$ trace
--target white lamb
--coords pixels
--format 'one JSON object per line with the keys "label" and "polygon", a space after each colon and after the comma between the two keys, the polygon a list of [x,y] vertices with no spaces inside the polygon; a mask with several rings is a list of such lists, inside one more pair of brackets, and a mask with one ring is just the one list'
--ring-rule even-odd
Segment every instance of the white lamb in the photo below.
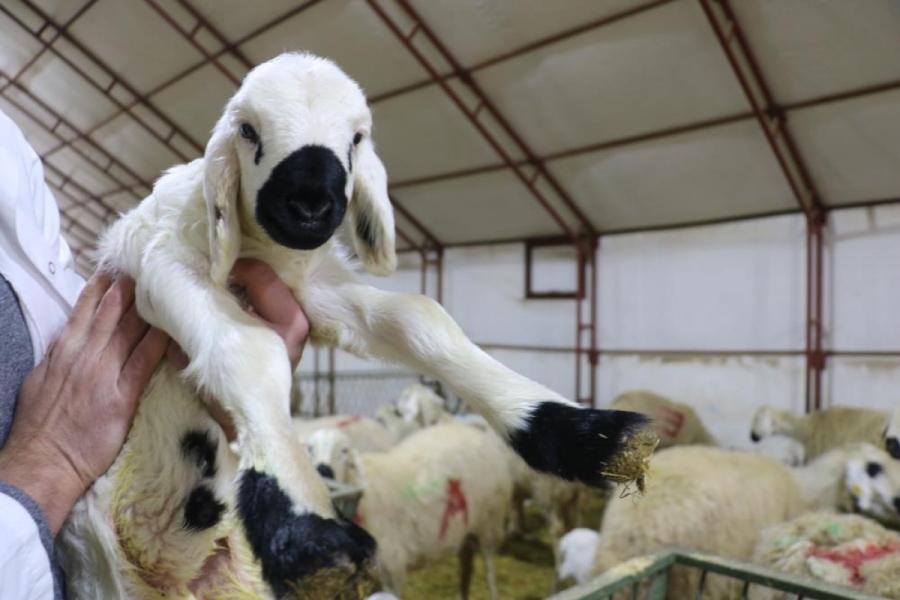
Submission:
{"label": "white lamb", "polygon": [[322,471],[330,471],[337,480],[360,488],[364,491],[357,510],[356,520],[378,541],[377,558],[384,589],[400,596],[407,571],[452,556],[460,556],[462,598],[468,595],[467,560],[471,560],[470,538],[476,539],[484,557],[491,597],[497,597],[493,562],[494,554],[503,537],[512,501],[512,480],[508,472],[508,450],[496,435],[464,424],[448,423],[434,426],[412,435],[390,451],[383,453],[357,453],[344,433],[337,430],[321,430],[313,434],[309,441],[313,460]]}
{"label": "white lamb", "polygon": [[333,415],[308,420],[293,418],[294,429],[301,443],[305,443],[315,431],[323,429],[341,429],[350,438],[355,447],[364,452],[373,451],[384,451],[395,445],[400,440],[378,419],[356,415]]}
{"label": "white lamb", "polygon": [[660,441],[659,450],[676,445],[718,445],[717,441],[707,429],[694,409],[686,404],[676,402],[648,391],[632,391],[617,396],[609,406],[613,409],[638,412],[646,415],[653,420],[655,430]]}
{"label": "white lamb", "polygon": [[757,410],[751,429],[751,439],[755,442],[772,435],[788,436],[804,446],[806,460],[811,461],[827,451],[849,443],[864,442],[875,444],[881,443],[887,417],[883,411],[849,407],[833,407],[801,415],[789,411],[768,406],[764,406]]}
{"label": "white lamb", "polygon": [[[164,361],[149,385],[127,441],[115,463],[76,506],[59,537],[72,598],[284,597],[302,588],[330,598],[368,573],[375,542],[362,529],[338,518],[325,486],[309,461],[292,428],[290,414],[291,370],[281,337],[243,308],[228,288],[228,276],[237,257],[266,261],[289,286],[312,323],[311,341],[392,361],[446,382],[456,394],[470,403],[533,467],[597,485],[606,464],[637,443],[646,418],[629,413],[586,410],[501,365],[469,341],[440,305],[423,296],[388,293],[360,283],[343,238],[350,241],[361,265],[375,275],[388,275],[396,266],[393,219],[385,170],[374,151],[371,114],[361,88],[330,61],[305,54],[284,54],[253,69],[227,105],[202,158],[169,170],[156,182],[151,195],[113,225],[101,241],[101,269],[130,276],[136,281],[135,304],[142,319],[168,333],[191,360],[183,374]],[[213,397],[235,424],[236,439],[230,446],[203,402]]]}
{"label": "white lamb", "polygon": [[[709,446],[677,446],[660,452],[651,460],[649,478],[651,483],[642,499],[615,494],[607,506],[600,534],[593,574],[598,575],[628,559],[647,554],[666,544],[674,544],[741,560],[749,560],[760,532],[764,527],[790,519],[805,509],[804,495],[790,469],[774,459],[750,453],[724,450]],[[698,583],[697,570],[674,567],[670,573],[667,599],[676,600],[693,597]],[[725,598],[734,592],[735,581],[711,575],[707,578],[705,598]]]}
{"label": "white lamb", "polygon": [[576,528],[565,534],[558,542],[558,551],[560,558],[560,563],[557,569],[557,580],[562,583],[571,578],[579,584],[584,583],[592,578],[591,574],[593,570],[595,557],[599,541],[599,533],[591,529],[583,528]]}

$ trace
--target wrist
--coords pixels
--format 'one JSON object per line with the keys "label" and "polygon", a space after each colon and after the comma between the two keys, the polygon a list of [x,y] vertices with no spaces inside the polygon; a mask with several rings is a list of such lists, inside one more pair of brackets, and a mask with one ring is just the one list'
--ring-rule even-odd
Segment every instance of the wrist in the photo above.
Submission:
{"label": "wrist", "polygon": [[74,505],[87,488],[82,480],[66,458],[48,446],[35,440],[24,444],[18,444],[11,439],[0,453],[0,479],[20,489],[33,499],[42,510],[54,535],[57,533]]}

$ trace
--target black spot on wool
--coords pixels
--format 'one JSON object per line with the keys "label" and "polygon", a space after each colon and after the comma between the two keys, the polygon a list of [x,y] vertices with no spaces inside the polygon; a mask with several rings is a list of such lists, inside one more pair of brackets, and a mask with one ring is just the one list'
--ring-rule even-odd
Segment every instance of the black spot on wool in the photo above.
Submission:
{"label": "black spot on wool", "polygon": [[297,515],[292,502],[273,477],[252,469],[243,473],[240,479],[237,508],[255,557],[260,560],[264,579],[269,583],[277,597],[281,597],[304,578],[322,569],[354,566],[358,572],[363,570],[374,555],[376,545],[374,539],[361,527],[342,518],[328,519],[309,513]]}
{"label": "black spot on wool", "polygon": [[200,486],[193,490],[189,496],[184,508],[183,523],[184,528],[190,531],[202,531],[212,527],[219,523],[226,508],[225,504],[218,500],[212,490],[205,486]]}
{"label": "black spot on wool", "polygon": [[208,432],[200,430],[191,430],[184,434],[180,444],[182,456],[187,460],[196,464],[203,478],[211,478],[215,476],[217,471],[216,462],[217,443],[213,440]]}
{"label": "black spot on wool", "polygon": [[332,469],[329,465],[323,464],[318,464],[316,467],[317,472],[324,478],[335,479],[334,473]]}
{"label": "black spot on wool", "polygon": [[885,448],[887,452],[895,459],[900,459],[900,440],[896,437],[891,437],[886,440]]}
{"label": "black spot on wool", "polygon": [[869,461],[866,465],[866,472],[869,477],[872,478],[876,477],[881,474],[884,470],[882,465],[878,463]]}
{"label": "black spot on wool", "polygon": [[546,401],[536,406],[529,416],[524,427],[513,432],[510,436],[510,445],[535,470],[552,474],[567,480],[577,480],[592,486],[601,486],[605,481],[600,473],[605,465],[625,449],[625,439],[635,434],[650,423],[650,419],[641,414],[623,411],[584,409],[562,403]]}

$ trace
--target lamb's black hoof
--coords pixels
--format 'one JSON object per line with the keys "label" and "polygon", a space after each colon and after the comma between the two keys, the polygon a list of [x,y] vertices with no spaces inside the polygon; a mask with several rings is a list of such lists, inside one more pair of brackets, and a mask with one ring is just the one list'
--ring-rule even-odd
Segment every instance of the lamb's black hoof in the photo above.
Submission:
{"label": "lamb's black hoof", "polygon": [[271,586],[276,598],[291,596],[307,598],[335,598],[374,581],[374,563],[375,541],[362,527],[343,519],[326,519],[312,513],[296,514],[293,503],[274,478],[251,469],[241,476],[238,494],[238,510],[252,551],[261,564],[264,579]]}
{"label": "lamb's black hoof", "polygon": [[[524,427],[511,433],[510,442],[513,448],[533,469],[552,474],[567,480],[579,481],[592,486],[598,486],[609,480],[622,482],[639,478],[643,473],[643,464],[655,446],[654,439],[647,429],[651,422],[644,414],[623,411],[584,409],[562,403],[546,401],[539,404],[531,413]],[[636,452],[635,472],[616,473],[627,452]],[[634,443],[639,434],[649,440],[638,447]]]}

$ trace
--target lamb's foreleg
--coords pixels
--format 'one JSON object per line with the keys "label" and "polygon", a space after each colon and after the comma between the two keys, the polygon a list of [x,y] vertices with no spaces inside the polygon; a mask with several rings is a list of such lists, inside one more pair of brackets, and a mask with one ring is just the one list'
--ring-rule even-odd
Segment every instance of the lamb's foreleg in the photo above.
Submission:
{"label": "lamb's foreleg", "polygon": [[[619,411],[583,409],[543,386],[507,368],[473,344],[440,305],[425,296],[387,292],[350,280],[345,281],[312,282],[306,292],[303,304],[313,326],[313,334],[318,341],[335,345],[359,355],[368,355],[404,364],[417,371],[439,379],[455,393],[472,405],[533,469],[598,486],[623,452],[633,446],[634,436],[647,426],[649,420],[641,414]],[[652,444],[642,452],[645,457],[652,448]]]}
{"label": "lamb's foreleg", "polygon": [[261,564],[264,577],[279,598],[292,588],[320,580],[325,570],[345,583],[354,572],[367,571],[375,542],[362,528],[337,517],[326,488],[294,435],[289,410],[292,371],[282,339],[260,320],[244,312],[230,293],[161,254],[146,257],[137,278],[136,302],[143,319],[167,332],[191,359],[184,375],[223,407],[234,421],[239,458],[236,491],[236,508],[250,546]]}

